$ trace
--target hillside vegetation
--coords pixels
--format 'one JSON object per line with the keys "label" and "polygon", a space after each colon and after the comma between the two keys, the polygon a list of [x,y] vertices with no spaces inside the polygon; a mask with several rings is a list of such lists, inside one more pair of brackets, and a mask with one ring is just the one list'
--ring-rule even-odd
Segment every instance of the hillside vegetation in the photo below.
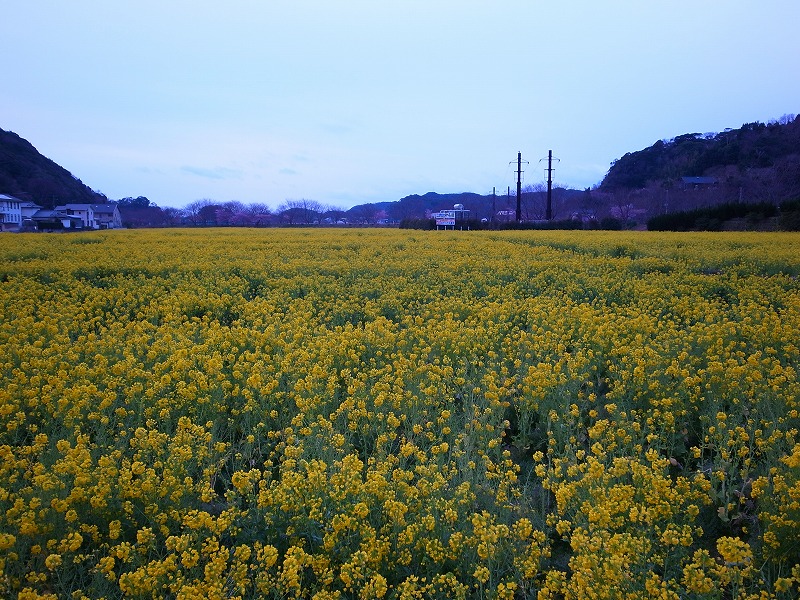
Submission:
{"label": "hillside vegetation", "polygon": [[634,210],[646,211],[649,216],[724,203],[769,203],[775,205],[800,198],[800,119],[789,115],[767,124],[757,122],[746,124],[738,129],[728,129],[720,133],[690,133],[668,140],[660,140],[648,148],[626,154],[613,163],[597,191],[615,198],[614,204],[631,205]]}
{"label": "hillside vegetation", "polygon": [[41,206],[49,208],[59,204],[76,203],[101,203],[107,200],[103,195],[94,191],[65,169],[38,152],[32,144],[15,133],[0,129],[0,193],[35,202]]}
{"label": "hillside vegetation", "polygon": [[613,163],[600,187],[604,190],[613,190],[623,188],[642,188],[652,183],[665,184],[675,184],[684,176],[692,177],[725,174],[733,167],[742,173],[755,169],[774,169],[777,176],[790,179],[793,169],[786,169],[787,163],[797,166],[797,162],[800,155],[800,121],[790,115],[779,120],[766,124],[757,122],[746,124],[738,129],[728,129],[720,133],[708,134],[691,133],[682,135],[670,140],[660,140],[648,148],[627,154]]}

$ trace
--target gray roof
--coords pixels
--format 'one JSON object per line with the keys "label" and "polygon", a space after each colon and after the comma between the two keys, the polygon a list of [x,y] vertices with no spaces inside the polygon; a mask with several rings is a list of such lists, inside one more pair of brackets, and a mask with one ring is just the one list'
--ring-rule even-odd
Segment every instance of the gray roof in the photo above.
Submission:
{"label": "gray roof", "polygon": [[30,217],[35,220],[44,219],[67,219],[80,220],[80,217],[73,215],[68,215],[57,209],[40,209]]}
{"label": "gray roof", "polygon": [[117,206],[114,204],[98,204],[96,205],[91,205],[94,212],[105,213],[113,213]]}
{"label": "gray roof", "polygon": [[74,203],[69,204],[61,205],[55,207],[55,210],[64,210],[68,209],[75,210],[87,210],[93,206],[89,204]]}

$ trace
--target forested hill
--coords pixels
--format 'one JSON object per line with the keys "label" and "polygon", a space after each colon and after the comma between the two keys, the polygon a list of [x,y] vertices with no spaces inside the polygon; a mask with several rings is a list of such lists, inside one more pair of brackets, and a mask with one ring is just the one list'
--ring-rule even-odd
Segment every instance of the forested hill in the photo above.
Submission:
{"label": "forested hill", "polygon": [[37,151],[31,143],[12,132],[0,129],[0,193],[14,196],[24,200],[32,201],[44,207],[51,208],[55,205],[70,203],[101,203],[107,201],[104,195],[95,192],[68,171]]}
{"label": "forested hill", "polygon": [[746,124],[738,129],[730,129],[714,134],[689,133],[670,140],[662,140],[645,149],[629,153],[614,162],[600,185],[600,191],[613,192],[628,189],[642,189],[656,185],[666,189],[681,183],[683,177],[712,177],[722,182],[740,178],[755,177],[774,186],[779,196],[800,194],[800,118],[788,115],[767,124],[757,122]]}

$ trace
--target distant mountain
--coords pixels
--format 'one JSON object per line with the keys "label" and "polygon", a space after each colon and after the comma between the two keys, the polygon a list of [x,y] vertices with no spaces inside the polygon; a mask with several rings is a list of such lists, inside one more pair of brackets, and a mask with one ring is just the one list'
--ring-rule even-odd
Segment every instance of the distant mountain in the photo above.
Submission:
{"label": "distant mountain", "polygon": [[[410,195],[392,203],[385,209],[389,218],[398,222],[408,219],[419,219],[438,211],[453,208],[457,204],[463,205],[464,209],[469,211],[472,218],[476,220],[510,220],[516,211],[516,192],[483,195],[469,192],[443,194],[431,192],[421,195]],[[552,190],[552,202],[554,217],[558,219],[570,218],[574,213],[581,211],[586,192],[558,187]],[[546,192],[528,187],[522,191],[521,204],[522,219],[527,220],[543,220],[546,210]]]}
{"label": "distant mountain", "polygon": [[12,132],[0,129],[0,193],[12,195],[21,199],[32,201],[46,208],[51,208],[56,205],[70,203],[102,203],[107,201],[105,196],[95,192],[68,171],[37,151],[31,143]]}
{"label": "distant mountain", "polygon": [[[416,194],[405,197],[394,203],[389,211],[390,216],[397,221],[409,218],[416,218],[423,217],[428,213],[437,212],[444,209],[451,209],[457,204],[462,204],[477,220],[491,215],[491,195],[487,196],[469,192],[457,193],[447,193],[441,194],[433,192],[429,192],[423,195]],[[488,206],[490,213],[486,214]]]}

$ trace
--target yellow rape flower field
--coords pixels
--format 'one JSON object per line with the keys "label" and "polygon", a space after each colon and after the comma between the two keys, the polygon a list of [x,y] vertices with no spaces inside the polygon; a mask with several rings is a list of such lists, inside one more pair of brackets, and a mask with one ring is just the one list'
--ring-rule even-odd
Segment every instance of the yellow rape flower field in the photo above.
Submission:
{"label": "yellow rape flower field", "polygon": [[705,599],[797,598],[800,590],[800,234],[661,234],[641,232],[429,232],[394,230],[215,230],[112,231],[70,235],[1,235],[0,241],[0,598],[292,598]]}

